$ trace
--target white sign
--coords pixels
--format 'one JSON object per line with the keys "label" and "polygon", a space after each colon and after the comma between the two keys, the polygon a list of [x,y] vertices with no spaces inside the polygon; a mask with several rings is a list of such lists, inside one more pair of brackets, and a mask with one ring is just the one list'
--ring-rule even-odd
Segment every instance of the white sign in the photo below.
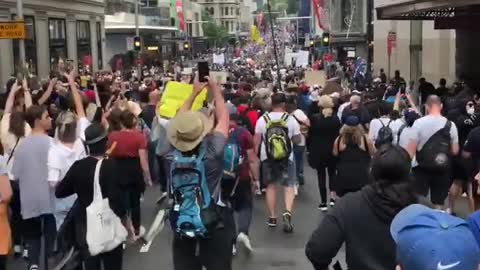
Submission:
{"label": "white sign", "polygon": [[126,40],[126,45],[127,51],[135,50],[134,49],[134,37],[127,37]]}
{"label": "white sign", "polygon": [[216,64],[223,65],[225,62],[225,56],[222,52],[222,54],[213,54],[213,63]]}
{"label": "white sign", "polygon": [[309,61],[309,51],[299,51],[298,54],[296,61],[296,66],[299,67],[306,67],[308,65]]}

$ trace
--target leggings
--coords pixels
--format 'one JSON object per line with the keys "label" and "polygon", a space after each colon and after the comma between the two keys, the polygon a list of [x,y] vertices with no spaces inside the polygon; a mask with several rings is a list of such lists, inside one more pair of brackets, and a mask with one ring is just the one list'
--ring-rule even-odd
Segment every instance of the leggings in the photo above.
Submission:
{"label": "leggings", "polygon": [[336,173],[336,166],[335,162],[329,160],[326,164],[322,165],[320,165],[317,169],[318,184],[320,196],[321,203],[326,203],[327,201],[327,184],[326,186],[327,180],[327,170],[328,172],[328,176],[330,187],[330,191],[335,191],[334,185]]}
{"label": "leggings", "polygon": [[10,181],[13,193],[13,195],[9,205],[11,213],[10,220],[10,225],[12,232],[13,244],[21,246],[24,244],[22,230],[23,226],[22,221],[23,219],[21,215],[21,210],[20,195],[18,181]]}
{"label": "leggings", "polygon": [[140,203],[141,193],[133,187],[131,187],[131,188],[125,191],[127,197],[126,200],[127,206],[128,204],[127,210],[130,216],[134,230],[135,230],[135,234],[138,235],[140,231],[141,221],[141,212]]}

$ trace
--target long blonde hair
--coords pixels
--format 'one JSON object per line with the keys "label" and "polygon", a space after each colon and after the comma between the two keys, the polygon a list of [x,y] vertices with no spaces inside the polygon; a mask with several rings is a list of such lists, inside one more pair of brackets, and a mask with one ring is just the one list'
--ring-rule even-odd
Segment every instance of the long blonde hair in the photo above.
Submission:
{"label": "long blonde hair", "polygon": [[365,131],[361,125],[353,126],[343,125],[343,126],[340,130],[339,136],[343,141],[344,145],[351,144],[355,144],[359,146],[361,146],[364,140]]}
{"label": "long blonde hair", "polygon": [[324,95],[320,97],[318,102],[318,106],[322,108],[322,114],[325,118],[330,117],[333,115],[333,109],[334,105],[333,100],[330,96],[326,95]]}

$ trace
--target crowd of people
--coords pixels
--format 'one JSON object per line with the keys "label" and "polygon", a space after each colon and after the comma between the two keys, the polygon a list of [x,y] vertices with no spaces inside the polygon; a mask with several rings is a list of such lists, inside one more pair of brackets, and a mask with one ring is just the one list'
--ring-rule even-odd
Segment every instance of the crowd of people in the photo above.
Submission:
{"label": "crowd of people", "polygon": [[[398,71],[389,82],[382,71],[371,86],[356,90],[342,88],[343,75],[331,78],[324,86],[306,84],[303,68],[283,67],[279,75],[273,65],[251,66],[245,63],[232,69],[225,84],[218,84],[214,78],[200,78],[192,72],[177,72],[175,67],[162,73],[157,69],[140,80],[118,73],[105,72],[78,75],[73,71],[55,75],[36,90],[25,80],[13,79],[7,86],[7,96],[0,125],[0,138],[3,155],[0,161],[0,270],[6,269],[8,254],[26,258],[29,270],[47,269],[40,263],[68,264],[69,269],[122,270],[123,250],[145,235],[141,212],[142,197],[147,187],[159,185],[159,203],[168,201],[168,222],[174,235],[172,246],[174,270],[202,269],[215,270],[232,270],[232,258],[240,244],[250,253],[254,251],[254,243],[249,235],[255,196],[265,196],[267,227],[277,227],[280,219],[285,233],[295,233],[295,199],[304,184],[313,182],[304,172],[304,166],[315,169],[318,185],[318,209],[326,214],[306,245],[306,255],[315,269],[328,269],[342,245],[346,244],[346,262],[349,269],[390,269],[417,270],[478,269],[480,262],[480,214],[475,212],[480,206],[480,97],[467,86],[448,87],[444,79],[437,90],[424,79],[408,85]],[[193,90],[172,118],[165,118],[158,114],[162,93],[171,80],[193,85]],[[466,221],[455,216],[455,200],[465,192],[471,215]],[[191,108],[203,90],[209,97],[199,111]],[[277,213],[277,190],[282,187],[284,212]]]}

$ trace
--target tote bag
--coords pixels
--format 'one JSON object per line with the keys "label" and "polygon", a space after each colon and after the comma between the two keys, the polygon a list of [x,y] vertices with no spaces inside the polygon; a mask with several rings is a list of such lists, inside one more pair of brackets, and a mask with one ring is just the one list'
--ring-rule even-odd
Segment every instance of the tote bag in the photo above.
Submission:
{"label": "tote bag", "polygon": [[87,227],[86,240],[91,257],[99,254],[113,250],[125,241],[127,237],[127,232],[121,222],[120,218],[114,213],[110,207],[108,198],[103,198],[99,181],[99,177],[100,169],[103,161],[102,159],[97,162],[94,177],[94,188],[93,201],[86,209]]}

